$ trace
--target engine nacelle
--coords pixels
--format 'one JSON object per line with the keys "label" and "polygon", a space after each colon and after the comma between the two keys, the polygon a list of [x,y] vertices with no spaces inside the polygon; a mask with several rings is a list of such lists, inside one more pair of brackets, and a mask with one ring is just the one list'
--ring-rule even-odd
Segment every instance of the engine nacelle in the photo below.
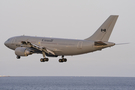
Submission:
{"label": "engine nacelle", "polygon": [[23,47],[17,47],[15,50],[15,54],[18,56],[27,56],[32,54],[33,53],[29,48]]}

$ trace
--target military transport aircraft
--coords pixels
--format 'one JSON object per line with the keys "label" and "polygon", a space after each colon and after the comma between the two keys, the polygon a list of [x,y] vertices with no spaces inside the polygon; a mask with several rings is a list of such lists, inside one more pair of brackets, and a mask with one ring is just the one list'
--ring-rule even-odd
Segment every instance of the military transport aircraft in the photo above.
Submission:
{"label": "military transport aircraft", "polygon": [[26,56],[30,55],[34,53],[42,54],[43,56],[44,57],[39,60],[42,62],[44,62],[50,60],[45,56],[52,57],[62,56],[62,58],[58,60],[60,61],[58,62],[65,62],[68,60],[63,56],[69,56],[82,54],[91,52],[104,49],[105,48],[110,47],[115,45],[116,44],[112,42],[108,42],[108,40],[110,36],[116,22],[118,17],[118,15],[111,15],[98,29],[92,36],[83,40],[69,39],[52,38],[42,37],[24,36],[17,36],[9,38],[4,44],[9,48],[15,51],[16,56],[17,54],[17,59],[20,59],[21,56]]}

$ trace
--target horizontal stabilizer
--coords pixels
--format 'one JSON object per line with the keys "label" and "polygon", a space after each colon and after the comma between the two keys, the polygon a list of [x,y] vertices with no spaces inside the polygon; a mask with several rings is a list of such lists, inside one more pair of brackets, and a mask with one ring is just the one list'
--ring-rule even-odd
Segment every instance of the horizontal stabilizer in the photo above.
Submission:
{"label": "horizontal stabilizer", "polygon": [[101,41],[98,41],[93,44],[96,46],[100,46],[107,45],[107,44]]}

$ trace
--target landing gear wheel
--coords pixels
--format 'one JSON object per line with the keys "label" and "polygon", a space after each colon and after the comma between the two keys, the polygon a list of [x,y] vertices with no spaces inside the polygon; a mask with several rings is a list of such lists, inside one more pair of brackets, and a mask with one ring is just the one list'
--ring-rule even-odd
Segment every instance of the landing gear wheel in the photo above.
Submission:
{"label": "landing gear wheel", "polygon": [[65,58],[61,59],[59,59],[59,61],[60,63],[65,62],[67,62],[67,59]]}
{"label": "landing gear wheel", "polygon": [[41,58],[40,61],[42,62],[46,62],[50,60],[47,58]]}
{"label": "landing gear wheel", "polygon": [[20,59],[20,56],[15,57],[18,59]]}
{"label": "landing gear wheel", "polygon": [[49,61],[49,59],[48,58],[44,58],[45,61]]}
{"label": "landing gear wheel", "polygon": [[41,62],[45,62],[43,58],[40,59]]}
{"label": "landing gear wheel", "polygon": [[59,59],[59,62],[62,63],[64,61],[61,59]]}
{"label": "landing gear wheel", "polygon": [[67,60],[68,59],[64,58],[64,62],[67,62]]}

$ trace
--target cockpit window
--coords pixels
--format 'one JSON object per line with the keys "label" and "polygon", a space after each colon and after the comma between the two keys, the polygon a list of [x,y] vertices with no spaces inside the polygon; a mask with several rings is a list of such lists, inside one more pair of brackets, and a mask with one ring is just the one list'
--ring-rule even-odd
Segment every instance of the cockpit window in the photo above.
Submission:
{"label": "cockpit window", "polygon": [[11,39],[6,40],[9,41]]}

